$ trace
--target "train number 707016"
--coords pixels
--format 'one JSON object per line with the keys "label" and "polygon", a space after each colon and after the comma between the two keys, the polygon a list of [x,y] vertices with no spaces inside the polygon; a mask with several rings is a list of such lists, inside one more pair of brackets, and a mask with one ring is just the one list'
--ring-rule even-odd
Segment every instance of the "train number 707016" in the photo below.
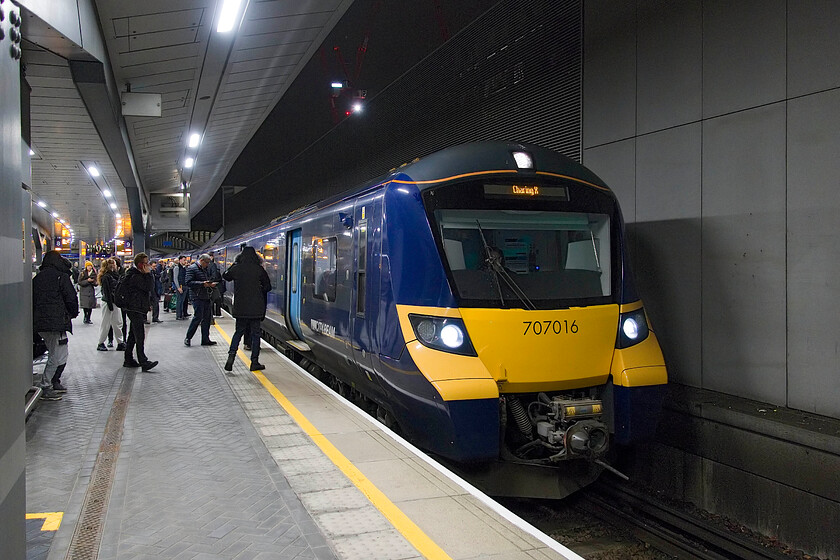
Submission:
{"label": "train number 707016", "polygon": [[547,335],[551,333],[556,334],[576,334],[580,330],[574,319],[570,324],[568,320],[547,320],[543,321],[523,321],[525,328],[523,335],[533,334],[534,335]]}

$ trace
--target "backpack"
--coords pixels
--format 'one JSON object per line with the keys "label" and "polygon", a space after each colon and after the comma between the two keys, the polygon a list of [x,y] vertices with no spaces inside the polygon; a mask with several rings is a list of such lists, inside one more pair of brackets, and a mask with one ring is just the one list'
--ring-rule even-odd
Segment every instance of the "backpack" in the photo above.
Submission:
{"label": "backpack", "polygon": [[116,306],[120,308],[125,308],[128,304],[128,298],[129,292],[127,288],[126,273],[119,278],[112,295],[113,303]]}

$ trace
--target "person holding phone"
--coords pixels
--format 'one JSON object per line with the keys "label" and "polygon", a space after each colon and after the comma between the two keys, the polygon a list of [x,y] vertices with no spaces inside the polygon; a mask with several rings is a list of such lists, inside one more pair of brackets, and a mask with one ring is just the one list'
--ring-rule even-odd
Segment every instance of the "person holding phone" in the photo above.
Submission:
{"label": "person holding phone", "polygon": [[185,346],[191,346],[191,339],[200,325],[201,328],[201,346],[208,346],[216,345],[217,341],[212,341],[209,334],[211,318],[211,297],[212,289],[219,283],[213,281],[209,267],[212,258],[207,254],[202,254],[197,261],[187,268],[186,273],[185,284],[189,288],[190,298],[194,311],[194,315],[189,325],[184,342]]}

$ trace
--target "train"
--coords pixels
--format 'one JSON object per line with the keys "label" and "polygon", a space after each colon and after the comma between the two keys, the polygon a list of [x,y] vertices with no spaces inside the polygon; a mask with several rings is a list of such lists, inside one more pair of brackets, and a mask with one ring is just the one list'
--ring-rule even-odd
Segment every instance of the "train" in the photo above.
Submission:
{"label": "train", "polygon": [[[572,159],[537,145],[498,141],[453,146],[412,161],[334,197],[311,204],[212,248],[222,269],[232,264],[244,245],[254,246],[263,258],[274,289],[268,294],[263,336],[312,373],[422,449],[451,466],[481,488],[494,495],[561,498],[594,481],[612,463],[623,448],[653,437],[667,382],[666,364],[631,274],[623,219],[616,196],[597,175]],[[224,305],[230,309],[236,283],[227,286]]]}

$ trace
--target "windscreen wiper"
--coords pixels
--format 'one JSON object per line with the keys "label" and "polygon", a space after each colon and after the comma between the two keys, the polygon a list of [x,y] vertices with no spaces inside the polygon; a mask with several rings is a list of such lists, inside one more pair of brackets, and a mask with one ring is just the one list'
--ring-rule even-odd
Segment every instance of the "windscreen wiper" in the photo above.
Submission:
{"label": "windscreen wiper", "polygon": [[479,220],[476,220],[484,248],[485,254],[485,262],[495,274],[497,281],[496,283],[502,306],[506,306],[502,292],[501,284],[497,279],[501,279],[507,286],[521,301],[526,309],[533,310],[537,308],[518,285],[502,263],[503,255],[498,249],[491,248],[487,242],[481,226]]}

